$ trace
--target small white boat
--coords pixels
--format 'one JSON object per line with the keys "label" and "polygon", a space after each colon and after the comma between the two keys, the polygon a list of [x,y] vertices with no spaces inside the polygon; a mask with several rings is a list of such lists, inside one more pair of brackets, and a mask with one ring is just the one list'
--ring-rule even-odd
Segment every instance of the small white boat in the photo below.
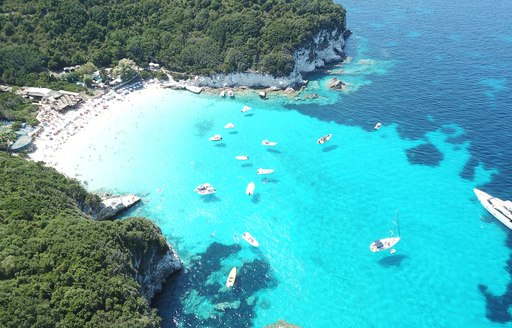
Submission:
{"label": "small white boat", "polygon": [[246,190],[246,194],[249,195],[253,195],[254,193],[255,188],[255,184],[254,182],[250,182],[247,186]]}
{"label": "small white boat", "polygon": [[332,134],[328,134],[328,135],[322,137],[317,140],[318,145],[319,144],[323,144],[328,141],[332,138]]}
{"label": "small white boat", "polygon": [[[394,237],[394,232],[395,231],[391,230],[391,237],[385,238],[380,239],[376,240],[370,244],[370,249],[372,252],[376,252],[392,248],[395,245],[400,241],[400,231],[399,224],[397,216],[398,210],[396,211],[395,217],[393,221],[394,225],[393,230],[396,225],[398,228],[398,237]],[[392,249],[390,251],[391,255],[392,254],[396,252],[396,250]]]}
{"label": "small white boat", "polygon": [[374,130],[379,130],[380,129],[382,125],[381,122],[377,122],[375,126],[374,125]]}
{"label": "small white boat", "polygon": [[507,228],[512,229],[512,201],[508,200],[503,200],[499,198],[494,197],[480,190],[475,188],[474,191],[478,199],[484,208],[498,220],[506,226]]}
{"label": "small white boat", "polygon": [[241,111],[243,113],[247,112],[252,109],[250,108],[252,107],[246,106],[244,106]]}
{"label": "small white boat", "polygon": [[198,186],[194,189],[195,192],[201,195],[205,195],[212,194],[216,193],[216,189],[208,183],[205,183]]}
{"label": "small white boat", "polygon": [[219,134],[217,134],[209,138],[209,140],[214,141],[218,141],[222,140],[222,136]]}
{"label": "small white boat", "polygon": [[222,97],[225,97],[225,92],[223,89],[220,93],[221,98]]}
{"label": "small white boat", "polygon": [[224,128],[226,129],[230,129],[235,128],[235,125],[233,123],[229,123],[225,125]]}
{"label": "small white boat", "polygon": [[240,160],[248,160],[249,158],[249,156],[245,155],[238,155],[240,156],[235,156],[235,159]]}
{"label": "small white boat", "polygon": [[242,236],[243,239],[248,242],[251,246],[255,247],[259,247],[259,242],[248,232],[244,232]]}
{"label": "small white boat", "polygon": [[232,90],[228,90],[227,93],[227,94],[230,98],[234,98],[234,92]]}
{"label": "small white boat", "polygon": [[259,95],[261,99],[266,99],[267,96],[265,91],[261,91],[260,90]]}
{"label": "small white boat", "polygon": [[233,287],[236,279],[237,272],[236,267],[234,267],[231,269],[226,282],[226,287]]}
{"label": "small white boat", "polygon": [[[385,238],[374,241],[370,246],[370,250],[373,252],[377,252],[383,250],[385,250],[391,248],[400,241],[400,237],[391,237],[389,238]],[[392,254],[396,252],[396,249],[394,252],[392,249]]]}
{"label": "small white boat", "polygon": [[264,140],[260,143],[265,146],[273,146],[277,145],[277,142],[273,142],[265,139],[266,140]]}
{"label": "small white boat", "polygon": [[274,172],[274,169],[268,169],[260,168],[257,170],[257,174],[261,175],[270,174]]}

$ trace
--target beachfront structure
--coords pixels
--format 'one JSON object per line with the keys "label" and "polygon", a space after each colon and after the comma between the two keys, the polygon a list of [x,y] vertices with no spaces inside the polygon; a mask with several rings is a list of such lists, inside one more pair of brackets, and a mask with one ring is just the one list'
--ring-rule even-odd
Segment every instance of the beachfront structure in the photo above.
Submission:
{"label": "beachfront structure", "polygon": [[13,152],[18,152],[30,150],[33,145],[32,142],[33,140],[31,136],[27,135],[21,135],[9,148],[9,150]]}
{"label": "beachfront structure", "polygon": [[158,70],[160,67],[161,66],[157,63],[150,62],[148,65],[149,69],[152,70]]}
{"label": "beachfront structure", "polygon": [[78,104],[83,101],[83,100],[79,93],[71,92],[66,91],[62,90],[57,91],[46,88],[24,87],[21,91],[21,95],[30,99],[39,104],[48,104],[49,108],[61,112],[67,110],[74,107]]}
{"label": "beachfront structure", "polygon": [[77,69],[81,67],[81,65],[74,65],[76,66],[65,67],[63,68],[63,72],[66,73],[73,72],[77,70]]}

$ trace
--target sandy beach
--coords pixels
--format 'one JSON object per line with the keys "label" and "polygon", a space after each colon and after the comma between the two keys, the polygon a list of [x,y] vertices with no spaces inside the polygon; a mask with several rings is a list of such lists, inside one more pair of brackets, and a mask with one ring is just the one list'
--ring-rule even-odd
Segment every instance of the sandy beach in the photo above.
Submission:
{"label": "sandy beach", "polygon": [[34,140],[35,151],[28,155],[31,160],[45,162],[47,166],[53,167],[60,171],[69,175],[73,172],[64,172],[62,167],[59,165],[67,155],[79,153],[82,146],[86,143],[90,136],[98,132],[98,129],[103,128],[105,121],[116,122],[115,118],[124,113],[128,107],[133,107],[135,102],[139,102],[145,97],[149,96],[161,87],[157,81],[145,83],[142,88],[123,95],[112,91],[109,92],[99,98],[94,98],[87,101],[75,109],[62,114],[50,110],[42,109],[38,117],[44,129]]}

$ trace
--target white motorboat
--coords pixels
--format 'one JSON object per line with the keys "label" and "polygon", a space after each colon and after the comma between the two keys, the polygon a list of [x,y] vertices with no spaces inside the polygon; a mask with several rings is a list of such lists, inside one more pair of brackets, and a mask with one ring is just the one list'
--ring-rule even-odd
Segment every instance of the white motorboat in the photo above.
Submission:
{"label": "white motorboat", "polygon": [[233,123],[229,123],[225,125],[224,128],[229,129],[235,128],[235,125]]}
{"label": "white motorboat", "polygon": [[249,195],[253,195],[254,193],[255,188],[255,184],[254,182],[250,182],[247,186],[246,190],[246,194]]}
{"label": "white motorboat", "polygon": [[247,112],[251,110],[251,107],[247,106],[244,106],[241,111],[243,113]]}
{"label": "white motorboat", "polygon": [[261,144],[265,146],[273,146],[277,145],[277,142],[273,142],[266,139],[262,141]]}
{"label": "white motorboat", "polygon": [[223,89],[220,93],[221,98],[222,97],[225,97],[225,92]]}
{"label": "white motorboat", "polygon": [[248,242],[251,246],[255,247],[259,247],[259,242],[248,232],[244,232],[242,236],[243,239]]}
{"label": "white motorboat", "polygon": [[222,140],[222,136],[219,134],[215,134],[215,135],[209,138],[209,140],[214,141],[218,141]]}
{"label": "white motorboat", "polygon": [[328,134],[328,135],[322,137],[317,140],[318,145],[319,144],[323,144],[328,141],[332,138],[332,134]]}
{"label": "white motorboat", "polygon": [[512,201],[508,200],[503,200],[499,198],[492,197],[492,196],[480,190],[475,188],[474,191],[478,199],[484,208],[491,214],[508,228],[512,230]]}
{"label": "white motorboat", "polygon": [[260,168],[257,170],[257,174],[261,175],[270,174],[274,172],[274,169],[268,169]]}
{"label": "white motorboat", "polygon": [[227,94],[230,98],[234,98],[234,92],[232,90],[228,90],[227,93]]}
{"label": "white motorboat", "polygon": [[374,130],[379,130],[380,129],[382,125],[381,122],[377,122],[375,126],[374,125]]}
{"label": "white motorboat", "polygon": [[235,156],[235,159],[240,160],[248,160],[249,158],[249,156],[245,155],[238,155],[240,156]]}
{"label": "white motorboat", "polygon": [[201,195],[205,195],[212,194],[216,193],[216,189],[208,183],[205,183],[198,186],[194,189],[195,192]]}
{"label": "white motorboat", "polygon": [[261,99],[266,99],[267,95],[265,91],[261,91],[260,90],[259,95]]}
{"label": "white motorboat", "polygon": [[236,279],[237,272],[236,267],[233,267],[230,271],[228,278],[226,282],[226,287],[233,287]]}
{"label": "white motorboat", "polygon": [[[392,248],[395,245],[400,241],[400,232],[398,218],[397,216],[398,210],[395,215],[395,219],[393,221],[394,225],[393,230],[396,225],[398,228],[398,237],[394,237],[394,232],[395,231],[391,230],[391,237],[385,238],[380,239],[376,240],[370,244],[370,249],[372,252],[376,252]],[[392,249],[390,251],[391,255],[392,254],[396,252],[396,250]]]}

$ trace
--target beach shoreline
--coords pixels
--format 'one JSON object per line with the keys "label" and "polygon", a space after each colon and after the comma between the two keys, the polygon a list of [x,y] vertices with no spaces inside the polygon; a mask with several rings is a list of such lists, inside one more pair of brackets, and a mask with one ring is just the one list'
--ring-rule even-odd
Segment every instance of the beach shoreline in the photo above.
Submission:
{"label": "beach shoreline", "polygon": [[92,98],[87,100],[75,109],[70,110],[63,114],[42,109],[38,116],[42,115],[47,118],[51,118],[51,122],[44,122],[44,117],[41,125],[43,129],[39,135],[34,138],[33,143],[35,151],[28,153],[28,158],[35,162],[43,161],[47,166],[55,168],[60,172],[69,175],[70,172],[65,172],[60,165],[64,156],[71,153],[80,152],[80,148],[72,146],[78,145],[96,133],[101,129],[105,121],[112,120],[119,115],[128,106],[133,106],[133,103],[138,102],[143,98],[150,96],[156,91],[162,88],[159,82],[155,80],[143,83],[142,88],[130,92],[124,95],[111,91],[98,98]]}

